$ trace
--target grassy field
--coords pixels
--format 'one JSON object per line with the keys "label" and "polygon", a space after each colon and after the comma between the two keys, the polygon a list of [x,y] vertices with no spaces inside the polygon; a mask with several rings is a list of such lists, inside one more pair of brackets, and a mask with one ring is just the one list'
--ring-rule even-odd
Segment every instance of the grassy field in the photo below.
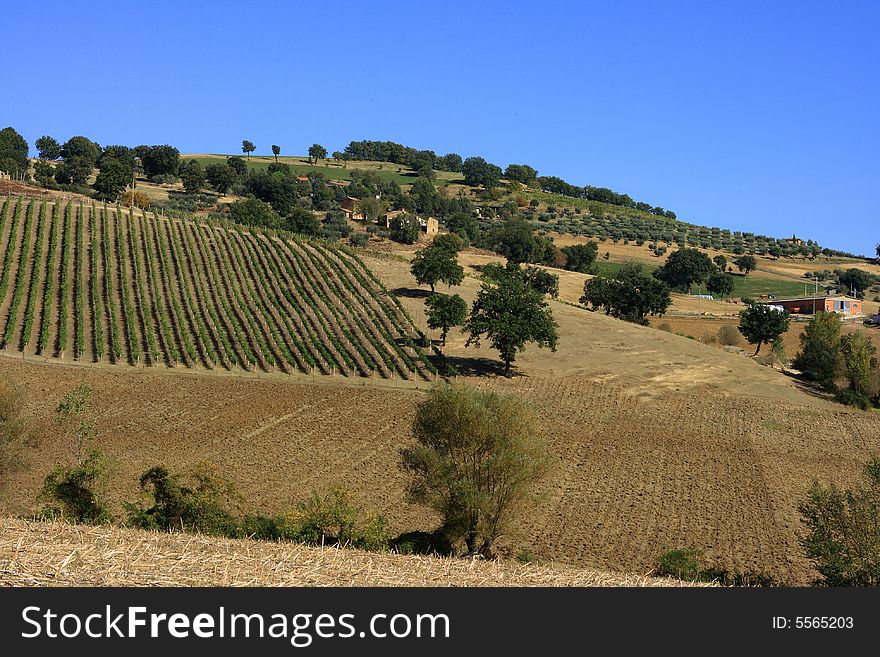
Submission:
{"label": "grassy field", "polygon": [[[287,164],[298,175],[306,175],[311,172],[321,173],[331,180],[350,180],[352,170],[371,171],[384,180],[395,182],[402,186],[412,185],[417,176],[410,168],[390,163],[353,161],[346,163],[345,167],[334,164],[329,164],[327,160],[323,160],[318,164],[309,164],[306,157],[290,156],[279,156],[278,162]],[[223,162],[228,156],[217,154],[199,154],[195,155],[181,155],[181,161],[195,160],[204,166]],[[276,160],[271,156],[252,156],[249,160],[244,158],[249,167],[256,170],[264,170]],[[441,186],[451,184],[461,176],[437,171],[436,185]]]}

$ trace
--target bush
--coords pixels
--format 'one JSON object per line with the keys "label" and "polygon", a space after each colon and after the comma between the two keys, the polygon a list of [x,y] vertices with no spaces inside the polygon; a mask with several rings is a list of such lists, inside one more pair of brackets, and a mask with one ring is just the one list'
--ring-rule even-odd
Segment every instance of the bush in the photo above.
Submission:
{"label": "bush", "polygon": [[862,410],[869,410],[873,406],[871,399],[863,392],[849,388],[839,389],[835,394],[835,399],[840,403],[858,408]]}
{"label": "bush", "polygon": [[57,466],[45,479],[40,498],[56,504],[43,508],[43,516],[49,518],[59,518],[71,520],[78,523],[101,524],[110,522],[112,518],[101,496],[100,491],[106,479],[106,461],[99,450],[93,450],[87,457],[70,466]]}
{"label": "bush", "polygon": [[700,562],[701,552],[693,548],[684,548],[667,551],[659,557],[655,571],[658,576],[672,577],[678,579],[690,581],[698,581],[701,573],[701,567]]}
{"label": "bush", "polygon": [[357,232],[350,235],[349,239],[352,245],[358,247],[365,247],[369,241],[370,237],[369,234],[361,232]]}
{"label": "bush", "polygon": [[735,325],[725,324],[718,329],[718,340],[721,345],[730,346],[738,346],[741,342],[741,334]]}
{"label": "bush", "polygon": [[807,556],[814,562],[821,577],[820,583],[829,586],[880,586],[880,533],[877,529],[880,510],[880,457],[874,455],[864,468],[865,486],[852,490],[840,490],[833,484],[827,487],[814,480],[805,500],[799,506],[799,511],[808,533],[800,540]]}
{"label": "bush", "polygon": [[124,206],[129,206],[133,205],[143,209],[147,209],[151,207],[151,200],[145,193],[129,189],[122,193],[119,200],[119,203]]}
{"label": "bush", "polygon": [[372,513],[366,514],[362,508],[354,505],[346,491],[334,486],[324,497],[314,492],[310,497],[299,505],[296,532],[298,540],[315,545],[335,544],[369,550],[381,550],[387,547],[389,542],[383,517]]}
{"label": "bush", "polygon": [[389,548],[400,554],[416,554],[442,556],[450,556],[453,552],[453,547],[441,528],[432,532],[414,531],[401,534],[390,541]]}
{"label": "bush", "polygon": [[671,325],[667,322],[662,322],[664,323],[660,323],[657,327],[658,330],[671,333],[673,330]]}

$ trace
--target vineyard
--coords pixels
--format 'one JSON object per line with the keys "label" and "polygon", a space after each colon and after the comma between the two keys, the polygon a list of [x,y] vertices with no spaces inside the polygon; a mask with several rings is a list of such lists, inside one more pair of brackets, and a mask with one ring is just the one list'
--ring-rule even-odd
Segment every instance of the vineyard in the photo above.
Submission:
{"label": "vineyard", "polygon": [[437,371],[417,344],[418,332],[406,312],[356,256],[334,245],[224,224],[213,224],[178,218],[167,218],[122,208],[70,202],[56,203],[6,196],[0,208],[0,243],[2,247],[0,282],[0,327],[3,351],[70,361],[257,372],[301,373],[430,380]]}

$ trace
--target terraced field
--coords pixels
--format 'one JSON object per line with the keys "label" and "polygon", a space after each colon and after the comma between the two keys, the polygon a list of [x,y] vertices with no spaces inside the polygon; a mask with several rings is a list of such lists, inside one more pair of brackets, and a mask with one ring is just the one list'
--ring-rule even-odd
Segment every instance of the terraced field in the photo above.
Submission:
{"label": "terraced field", "polygon": [[431,380],[436,370],[416,343],[419,334],[408,315],[358,258],[332,245],[224,225],[160,217],[123,208],[7,197],[0,207],[0,246],[3,250],[0,277],[0,347],[5,352],[68,361],[157,367],[317,374]]}

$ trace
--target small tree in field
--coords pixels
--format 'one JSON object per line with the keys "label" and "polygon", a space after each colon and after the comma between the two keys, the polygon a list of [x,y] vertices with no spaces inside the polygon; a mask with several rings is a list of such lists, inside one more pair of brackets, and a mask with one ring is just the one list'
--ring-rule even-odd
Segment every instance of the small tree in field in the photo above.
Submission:
{"label": "small tree in field", "polygon": [[327,156],[327,151],[324,147],[319,144],[313,144],[308,150],[309,159],[314,161],[316,165],[320,159],[325,159]]}
{"label": "small tree in field", "polygon": [[761,346],[766,343],[771,343],[778,337],[785,333],[789,327],[790,315],[786,312],[781,312],[765,304],[752,304],[746,309],[740,312],[740,322],[739,329],[748,342],[757,345],[755,356],[759,353]]}
{"label": "small tree in field", "polygon": [[545,443],[536,437],[535,424],[531,410],[519,399],[486,391],[477,391],[462,385],[442,385],[432,388],[417,410],[413,430],[417,445],[401,450],[401,466],[412,478],[408,487],[410,498],[437,511],[443,518],[442,530],[453,543],[463,540],[468,553],[492,557],[493,542],[509,528],[517,511],[527,500],[533,485],[542,479],[549,470],[550,460]]}
{"label": "small tree in field", "polygon": [[428,327],[433,330],[441,329],[441,345],[445,346],[448,332],[451,327],[461,325],[467,317],[467,305],[463,298],[457,294],[453,295],[435,294],[426,299]]}
{"label": "small tree in field", "polygon": [[411,265],[411,272],[419,284],[428,284],[434,294],[435,286],[438,282],[445,282],[448,286],[459,285],[464,279],[464,268],[457,262],[456,252],[446,248],[440,244],[434,243],[429,246],[417,251]]}
{"label": "small tree in field", "polygon": [[281,153],[281,149],[280,146],[276,145],[273,144],[271,148],[276,163],[277,163],[277,159],[279,154]]}
{"label": "small tree in field", "polygon": [[245,153],[249,161],[249,157],[252,152],[255,151],[255,145],[251,141],[247,140],[242,140],[242,152]]}
{"label": "small tree in field", "polygon": [[806,554],[815,564],[824,584],[828,586],[880,586],[880,495],[880,457],[874,456],[867,464],[864,471],[867,485],[853,490],[840,490],[833,484],[827,487],[815,480],[810,489],[806,500],[799,505],[799,511],[808,533],[800,539]]}

